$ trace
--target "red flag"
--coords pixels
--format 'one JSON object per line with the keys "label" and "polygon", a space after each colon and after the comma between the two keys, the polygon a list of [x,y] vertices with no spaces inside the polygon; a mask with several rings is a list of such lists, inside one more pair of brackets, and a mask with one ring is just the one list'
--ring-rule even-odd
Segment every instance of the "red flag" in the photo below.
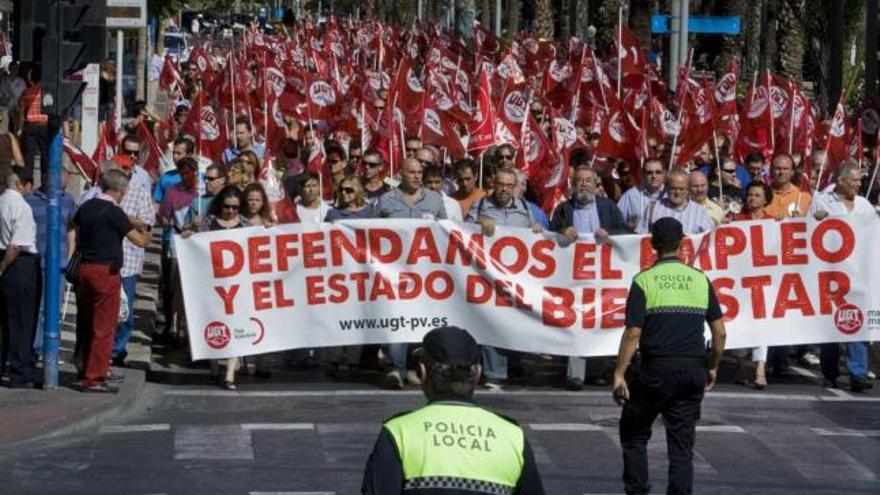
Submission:
{"label": "red flag", "polygon": [[639,132],[638,125],[630,114],[624,110],[616,100],[611,100],[611,105],[608,116],[603,121],[599,142],[597,146],[596,153],[603,156],[619,158],[628,161],[632,164],[638,162],[638,156],[636,152],[638,148]]}
{"label": "red flag", "polygon": [[571,65],[566,62],[561,62],[553,59],[548,65],[543,78],[543,99],[547,101],[552,106],[559,109],[567,108],[571,103],[571,98],[574,92],[575,83],[573,71]]}
{"label": "red flag", "polygon": [[746,95],[743,108],[740,117],[741,129],[735,146],[736,156],[743,157],[751,153],[763,153],[770,148],[770,123],[771,115],[768,89],[766,84],[753,84]]}
{"label": "red flag", "polygon": [[618,57],[620,58],[621,72],[623,79],[632,76],[643,77],[646,63],[646,58],[643,53],[638,39],[630,30],[626,25],[619,25],[613,36],[618,50]]}
{"label": "red flag", "polygon": [[169,92],[178,92],[182,94],[185,93],[185,86],[178,70],[175,59],[170,54],[166,54],[159,78],[159,88],[164,91]]}
{"label": "red flag", "polygon": [[716,83],[713,93],[715,114],[715,127],[718,132],[725,134],[730,138],[732,142],[735,142],[739,131],[739,122],[737,110],[736,90],[738,75],[738,65],[736,59],[733,59],[727,71]]}
{"label": "red flag", "polygon": [[181,128],[180,133],[191,136],[196,143],[196,152],[200,155],[218,163],[222,162],[222,154],[228,143],[228,130],[223,118],[217,115],[213,107],[205,103],[204,92],[200,92],[188,114],[187,119]]}
{"label": "red flag", "polygon": [[166,163],[166,156],[159,147],[155,138],[149,130],[143,121],[139,124],[137,132],[143,144],[139,158],[139,161],[142,167],[155,178],[165,172],[174,169],[174,163]]}
{"label": "red flag", "polygon": [[[93,183],[97,178],[100,169],[95,159],[90,157],[68,139],[64,137],[63,144],[65,153],[71,161],[77,168],[81,174],[89,183]],[[106,146],[103,136],[96,152],[101,148],[102,142]],[[105,161],[102,158],[101,162]]]}
{"label": "red flag", "polygon": [[530,100],[526,83],[517,84],[512,81],[507,81],[506,85],[506,89],[499,103],[499,107],[496,124],[495,141],[501,143],[508,143],[518,148],[521,140],[521,132],[525,116],[529,113],[528,102]]}
{"label": "red flag", "polygon": [[338,98],[335,90],[327,81],[319,78],[311,74],[307,74],[306,78],[307,84],[306,100],[307,106],[307,113],[306,118],[309,120],[331,120],[336,116],[338,103]]}
{"label": "red flag", "polygon": [[199,45],[190,52],[189,61],[194,61],[199,72],[201,81],[203,86],[201,87],[206,87],[212,83],[214,78],[214,71],[210,57],[205,49],[204,45]]}
{"label": "red flag", "polygon": [[525,173],[531,183],[535,183],[539,180],[543,179],[546,172],[545,168],[555,165],[557,160],[555,149],[532,114],[528,111],[525,117],[521,135],[520,151],[517,155],[517,167]]}
{"label": "red flag", "polygon": [[838,165],[850,157],[849,140],[850,131],[844,103],[843,94],[840,99],[830,122],[827,137],[826,149],[827,153],[826,167],[821,171],[817,182],[819,188],[824,187],[828,181],[827,179],[832,176]]}
{"label": "red flag", "polygon": [[461,158],[465,155],[465,150],[460,138],[456,131],[452,122],[448,118],[444,118],[441,111],[437,107],[436,103],[429,98],[425,98],[423,110],[423,113],[420,119],[421,123],[421,131],[420,136],[422,141],[426,144],[434,145],[446,148],[449,152],[453,159],[457,160]]}
{"label": "red flag", "polygon": [[481,68],[479,79],[479,83],[477,88],[476,109],[474,116],[468,128],[470,136],[468,144],[468,151],[478,151],[487,148],[495,143],[495,111],[492,104],[491,91],[488,75]]}
{"label": "red flag", "polygon": [[[713,131],[711,105],[711,96],[706,85],[701,85],[690,79],[685,81],[679,81],[679,88],[685,91],[683,102],[680,133],[678,142],[679,146],[676,154],[675,165],[682,166],[693,157],[698,154],[705,143],[713,138]],[[681,87],[686,84],[686,88]]]}

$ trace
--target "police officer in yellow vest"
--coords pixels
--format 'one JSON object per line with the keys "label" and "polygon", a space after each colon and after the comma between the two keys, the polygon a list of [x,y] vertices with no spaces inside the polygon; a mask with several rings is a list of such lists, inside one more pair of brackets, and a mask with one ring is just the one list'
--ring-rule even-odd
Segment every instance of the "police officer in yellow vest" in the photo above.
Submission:
{"label": "police officer in yellow vest", "polygon": [[[704,393],[714,386],[717,370],[724,348],[726,335],[720,307],[710,281],[703,272],[679,262],[677,254],[683,235],[681,222],[669,217],[656,221],[651,228],[651,243],[658,256],[657,262],[634,278],[626,305],[626,327],[621,342],[614,376],[613,393],[615,400],[623,407],[619,429],[624,462],[624,487],[627,494],[649,494],[647,448],[653,422],[659,414],[663,414],[666,430],[669,464],[667,494],[691,494],[693,481],[693,449],[696,423],[699,418]],[[707,354],[704,333],[705,322],[709,323],[712,336],[711,350]],[[638,347],[641,361],[624,375]]]}
{"label": "police officer in yellow vest", "polygon": [[481,373],[479,346],[466,330],[455,327],[444,327],[432,330],[424,337],[422,347],[417,351],[420,376],[428,404],[416,410],[395,416],[386,421],[367,463],[362,489],[364,495],[428,494],[432,495],[503,494],[543,495],[544,491],[531,449],[522,429],[512,420],[477,406],[471,400]]}

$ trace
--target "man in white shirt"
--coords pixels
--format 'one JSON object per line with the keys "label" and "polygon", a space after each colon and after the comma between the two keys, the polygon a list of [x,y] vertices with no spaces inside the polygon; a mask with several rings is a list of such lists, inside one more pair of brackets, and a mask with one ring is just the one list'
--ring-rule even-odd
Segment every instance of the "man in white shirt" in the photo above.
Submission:
{"label": "man in white shirt", "polygon": [[[849,161],[840,165],[834,175],[834,191],[817,193],[809,209],[809,214],[820,221],[831,216],[844,216],[848,215],[867,216],[876,214],[874,209],[864,197],[857,195],[861,187],[861,174],[859,164]],[[846,342],[847,351],[846,366],[850,374],[850,391],[861,392],[872,388],[872,383],[867,379],[868,365],[868,351],[866,342]],[[829,343],[821,345],[820,364],[826,385],[836,389],[839,372],[838,364],[840,348],[838,343]]]}
{"label": "man in white shirt", "polygon": [[680,222],[686,235],[697,234],[709,231],[715,227],[714,223],[701,205],[689,200],[688,174],[682,170],[676,169],[667,173],[664,197],[648,204],[636,232],[641,234],[648,233],[652,224],[661,218],[668,217],[674,218]]}
{"label": "man in white shirt", "polygon": [[[5,179],[0,177],[0,190],[5,189],[0,196],[0,337],[0,377],[7,376],[9,380],[3,384],[11,388],[35,388],[33,344],[37,321],[37,310],[41,294],[41,280],[39,259],[36,243],[36,226],[32,211],[23,196],[30,192],[28,184],[32,184],[32,178],[23,177],[16,173],[9,173]],[[19,174],[26,174],[30,172],[24,171]]]}
{"label": "man in white shirt", "polygon": [[647,206],[653,202],[662,198],[664,194],[664,174],[662,162],[658,159],[648,159],[644,164],[642,170],[643,174],[642,183],[639,187],[633,187],[627,190],[620,198],[618,202],[618,207],[631,230],[635,230],[642,223],[642,218]]}

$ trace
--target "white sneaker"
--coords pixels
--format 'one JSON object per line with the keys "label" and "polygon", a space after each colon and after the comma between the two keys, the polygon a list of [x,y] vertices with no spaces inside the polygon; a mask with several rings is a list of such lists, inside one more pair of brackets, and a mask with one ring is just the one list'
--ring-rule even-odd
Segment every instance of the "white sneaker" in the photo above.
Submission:
{"label": "white sneaker", "polygon": [[811,352],[807,352],[801,357],[801,361],[811,366],[820,366],[820,358],[816,354]]}
{"label": "white sneaker", "polygon": [[410,385],[420,386],[422,382],[421,381],[417,374],[414,370],[409,370],[406,374],[406,383]]}
{"label": "white sneaker", "polygon": [[868,370],[866,374],[867,379],[872,380],[876,380],[876,374],[872,371]]}

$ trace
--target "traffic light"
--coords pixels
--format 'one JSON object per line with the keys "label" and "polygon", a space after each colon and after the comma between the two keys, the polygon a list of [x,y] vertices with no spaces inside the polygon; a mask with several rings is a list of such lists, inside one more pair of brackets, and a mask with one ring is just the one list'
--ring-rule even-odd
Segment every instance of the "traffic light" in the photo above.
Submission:
{"label": "traffic light", "polygon": [[42,42],[41,79],[43,91],[43,113],[64,115],[80,96],[85,86],[81,79],[73,79],[72,76],[83,69],[90,63],[99,63],[104,55],[104,46],[106,38],[106,0],[49,0],[47,30]]}
{"label": "traffic light", "polygon": [[42,40],[46,33],[48,17],[46,14],[48,6],[48,0],[15,0],[13,8],[13,56],[15,60],[23,62],[32,62],[41,60]]}

